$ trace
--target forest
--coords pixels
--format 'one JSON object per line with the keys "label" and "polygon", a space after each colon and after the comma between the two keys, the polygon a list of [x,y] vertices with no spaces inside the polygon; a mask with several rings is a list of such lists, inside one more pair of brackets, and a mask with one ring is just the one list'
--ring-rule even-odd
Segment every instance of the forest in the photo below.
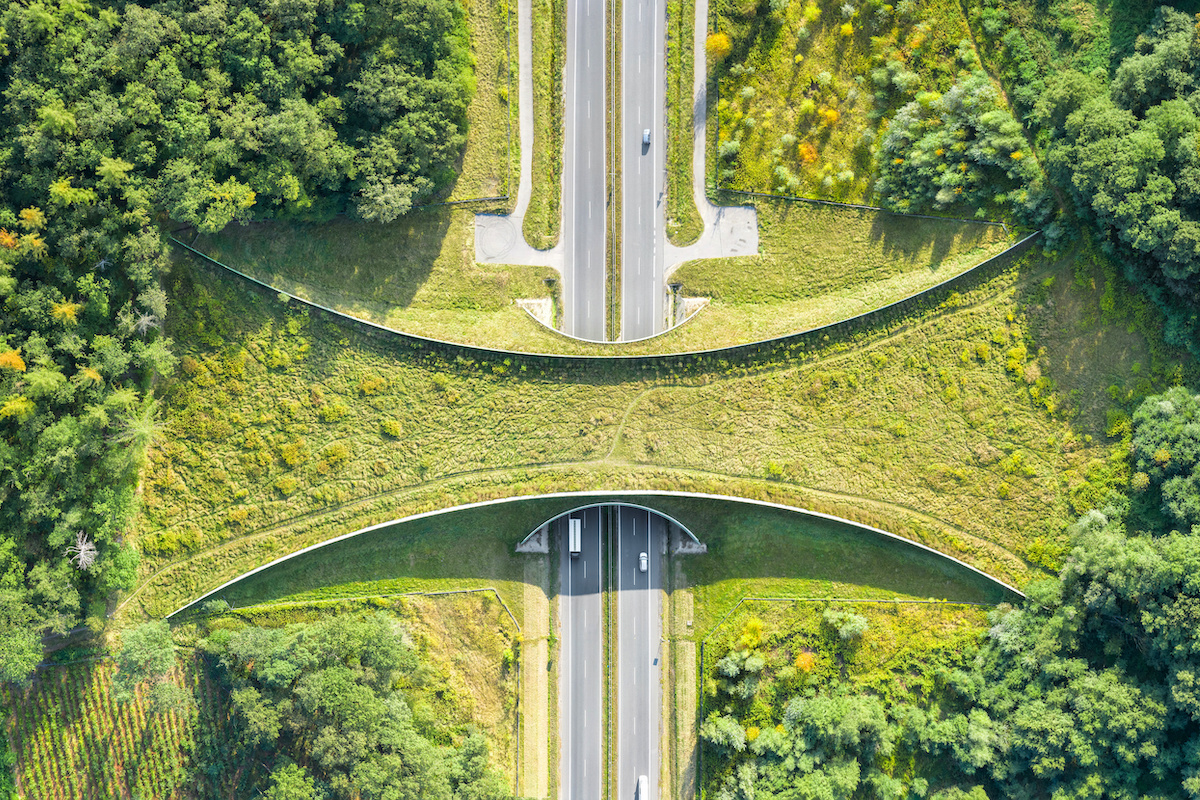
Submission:
{"label": "forest", "polygon": [[465,109],[474,87],[461,4],[450,0],[334,4],[320,1],[111,4],[67,0],[57,3],[8,3],[0,15],[0,361],[0,638],[0,681],[23,681],[42,659],[42,633],[104,628],[107,601],[135,579],[139,552],[123,540],[146,448],[161,435],[153,386],[177,366],[170,342],[161,331],[168,301],[161,282],[171,263],[163,233],[184,224],[206,232],[254,219],[316,220],[345,212],[367,221],[391,221],[449,184],[465,140]]}

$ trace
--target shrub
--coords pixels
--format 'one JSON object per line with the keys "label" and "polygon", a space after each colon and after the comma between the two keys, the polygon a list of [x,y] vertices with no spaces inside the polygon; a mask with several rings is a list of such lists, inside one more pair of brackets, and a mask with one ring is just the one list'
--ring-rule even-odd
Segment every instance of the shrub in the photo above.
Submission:
{"label": "shrub", "polygon": [[732,52],[732,42],[730,37],[727,33],[717,32],[709,35],[706,41],[706,50],[709,60],[714,64],[722,61]]}
{"label": "shrub", "polygon": [[389,418],[381,421],[380,428],[383,434],[393,438],[399,438],[402,434],[403,429],[401,423],[394,419]]}
{"label": "shrub", "polygon": [[827,609],[823,614],[823,621],[832,628],[843,641],[857,640],[865,633],[868,627],[868,620],[864,617],[850,611],[835,609]]}
{"label": "shrub", "polygon": [[340,420],[347,416],[349,409],[345,404],[338,402],[335,402],[320,406],[318,415],[323,422],[332,422]]}

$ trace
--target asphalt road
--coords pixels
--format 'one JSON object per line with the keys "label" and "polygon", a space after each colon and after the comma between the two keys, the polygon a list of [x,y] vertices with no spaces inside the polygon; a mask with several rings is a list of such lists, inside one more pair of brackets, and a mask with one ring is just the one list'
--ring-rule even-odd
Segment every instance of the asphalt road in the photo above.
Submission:
{"label": "asphalt road", "polygon": [[[622,163],[622,207],[621,340],[631,340],[652,336],[664,330],[665,285],[663,279],[665,248],[664,166],[665,150],[665,0],[628,0],[623,3],[622,46],[622,128],[620,139]],[[643,144],[643,131],[652,131],[649,146]]]}
{"label": "asphalt road", "polygon": [[[639,775],[648,777],[648,795],[635,800],[654,800],[659,797],[661,696],[661,610],[661,548],[666,536],[666,524],[664,518],[639,509],[619,506],[616,561],[614,565],[617,579],[617,791],[616,800],[634,800]],[[639,556],[644,551],[648,557],[648,572],[639,572]]]}
{"label": "asphalt road", "polygon": [[605,157],[606,105],[605,94],[606,34],[604,0],[571,0],[567,4],[567,73],[565,77],[564,106],[567,110],[565,125],[565,157],[563,178],[565,259],[563,272],[564,330],[569,335],[597,341],[606,340],[606,241],[607,231]]}
{"label": "asphalt road", "polygon": [[561,797],[565,800],[600,800],[602,793],[603,765],[603,696],[604,692],[603,627],[601,595],[603,565],[601,542],[600,508],[589,508],[571,515],[582,519],[582,554],[574,559],[569,556],[567,516],[555,523],[559,535],[561,562],[560,618],[562,622],[562,644],[559,678],[561,742]]}

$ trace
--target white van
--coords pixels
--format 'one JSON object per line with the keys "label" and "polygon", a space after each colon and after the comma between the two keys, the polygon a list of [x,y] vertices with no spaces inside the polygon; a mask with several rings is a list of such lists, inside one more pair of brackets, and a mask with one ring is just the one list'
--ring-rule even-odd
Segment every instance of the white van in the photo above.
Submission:
{"label": "white van", "polygon": [[648,781],[647,776],[642,775],[638,777],[636,796],[636,800],[649,800]]}

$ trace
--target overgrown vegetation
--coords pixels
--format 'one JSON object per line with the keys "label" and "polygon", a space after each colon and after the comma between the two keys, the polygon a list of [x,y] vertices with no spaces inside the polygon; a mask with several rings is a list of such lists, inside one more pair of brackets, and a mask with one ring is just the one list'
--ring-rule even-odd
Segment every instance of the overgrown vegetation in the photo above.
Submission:
{"label": "overgrown vegetation", "polygon": [[[1144,401],[1133,416],[1131,431],[1136,472],[1129,484],[1131,499],[1114,490],[1103,497],[1104,509],[1088,511],[1071,529],[1071,550],[1058,577],[1031,584],[1029,601],[1015,608],[1003,606],[990,613],[988,634],[975,646],[961,641],[953,650],[956,660],[917,682],[924,690],[916,703],[896,691],[912,681],[890,681],[864,691],[835,680],[787,685],[786,680],[819,673],[819,653],[839,644],[854,651],[872,624],[833,609],[824,613],[825,646],[800,652],[789,672],[761,651],[763,622],[747,620],[740,639],[718,663],[711,690],[725,705],[708,716],[700,733],[719,760],[715,777],[725,798],[745,798],[788,782],[808,796],[916,793],[948,798],[970,789],[978,797],[1049,796],[1196,797],[1200,792],[1194,753],[1200,733],[1200,713],[1195,700],[1197,575],[1200,535],[1190,532],[1195,492],[1185,489],[1199,460],[1193,433],[1198,403],[1189,390],[1178,388]],[[934,773],[921,769],[930,755],[936,759]]]}
{"label": "overgrown vegetation", "polygon": [[[780,603],[747,602],[706,646],[703,681],[706,716],[699,731],[707,754],[701,783],[710,797],[739,798],[791,791],[798,797],[905,796],[901,787],[920,796],[947,798],[942,753],[965,751],[973,747],[970,708],[957,701],[952,687],[957,673],[969,668],[979,634],[987,628],[985,609],[935,604],[814,602]],[[895,718],[922,723],[924,734],[897,735]]]}
{"label": "overgrown vegetation", "polygon": [[564,0],[532,0],[532,51],[534,132],[533,143],[522,142],[521,147],[533,147],[532,174],[521,178],[531,182],[531,198],[522,229],[526,240],[534,248],[549,249],[559,241],[561,220],[564,112],[562,90],[562,80],[565,73],[565,41],[566,7]]}
{"label": "overgrown vegetation", "polygon": [[710,61],[717,57],[719,135],[717,141],[719,187],[857,202],[870,201],[881,152],[877,143],[889,117],[921,92],[946,92],[962,69],[974,69],[979,63],[961,5],[953,0],[918,3],[910,2],[799,0],[792,2],[729,0],[714,6],[716,32],[729,38],[726,47],[710,48]]}
{"label": "overgrown vegetation", "polygon": [[270,798],[376,798],[414,796],[452,800],[509,797],[504,780],[490,769],[487,742],[473,731],[459,745],[437,745],[419,731],[403,687],[421,679],[418,656],[404,641],[404,630],[392,616],[378,613],[363,617],[344,615],[277,628],[249,627],[234,631],[218,629],[200,645],[224,694],[228,692],[230,713],[226,724],[205,736],[197,750],[197,765],[206,796],[244,795],[263,791]]}

